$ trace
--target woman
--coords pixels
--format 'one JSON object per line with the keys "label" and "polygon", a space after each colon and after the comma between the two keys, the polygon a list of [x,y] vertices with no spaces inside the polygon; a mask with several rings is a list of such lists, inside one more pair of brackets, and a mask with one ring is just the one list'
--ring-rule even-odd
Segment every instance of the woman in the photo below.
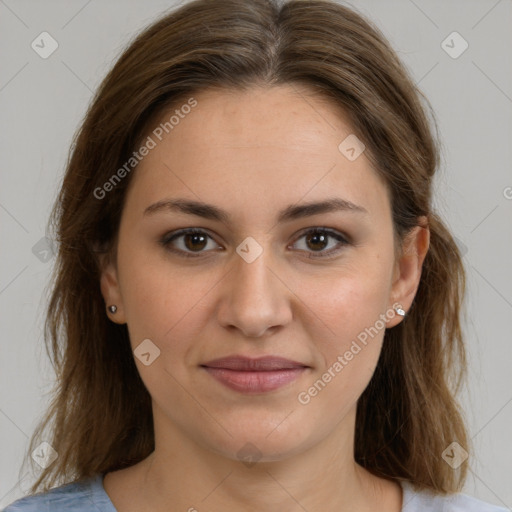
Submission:
{"label": "woman", "polygon": [[[449,379],[463,375],[464,349],[459,316],[466,277],[455,241],[432,207],[432,180],[438,165],[438,150],[416,87],[380,32],[355,12],[334,2],[293,0],[280,6],[268,0],[195,0],[164,17],[143,32],[122,55],[104,81],[81,127],[53,214],[60,251],[46,325],[59,381],[56,396],[30,447],[44,469],[31,491],[46,491],[18,500],[4,510],[99,510],[103,511],[334,510],[399,512],[453,510],[489,512],[503,510],[459,493],[467,472],[468,437]],[[52,423],[50,444],[40,446],[41,432]]]}

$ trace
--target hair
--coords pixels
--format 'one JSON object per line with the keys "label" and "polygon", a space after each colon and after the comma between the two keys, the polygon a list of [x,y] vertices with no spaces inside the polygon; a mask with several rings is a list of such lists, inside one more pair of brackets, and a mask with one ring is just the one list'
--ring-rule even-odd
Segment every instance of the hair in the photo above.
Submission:
{"label": "hair", "polygon": [[[396,247],[399,253],[405,238],[425,215],[430,233],[430,244],[413,304],[403,321],[385,332],[380,358],[370,382],[358,401],[354,445],[354,460],[380,478],[409,481],[414,487],[444,494],[460,490],[467,475],[466,463],[455,471],[441,458],[444,450],[453,440],[469,450],[465,423],[456,396],[466,372],[466,360],[460,316],[466,283],[462,257],[452,235],[432,207],[432,182],[440,161],[437,127],[431,107],[379,29],[353,9],[329,0],[195,0],[167,13],[136,36],[102,82],[76,134],[61,187],[49,220],[58,249],[52,277],[44,332],[46,348],[57,377],[49,406],[36,428],[28,449],[31,453],[40,442],[47,427],[52,426],[48,440],[59,456],[42,471],[30,491],[46,490],[59,483],[74,481],[134,465],[155,450],[151,397],[137,372],[126,326],[109,321],[100,287],[100,254],[115,258],[119,225],[125,197],[133,172],[117,183],[103,201],[95,194],[131,156],[155,119],[191,95],[210,88],[244,91],[256,86],[298,85],[344,109],[354,133],[365,143],[367,157],[388,188]],[[429,108],[437,132],[434,138],[425,105]]]}

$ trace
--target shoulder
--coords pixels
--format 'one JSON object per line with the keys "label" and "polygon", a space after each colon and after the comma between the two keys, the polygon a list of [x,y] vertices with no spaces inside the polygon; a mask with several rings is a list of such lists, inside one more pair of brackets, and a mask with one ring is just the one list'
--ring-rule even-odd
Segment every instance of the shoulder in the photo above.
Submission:
{"label": "shoulder", "polygon": [[426,491],[415,491],[408,483],[401,483],[404,490],[402,512],[508,512],[508,509],[487,503],[473,497],[460,493],[443,496]]}
{"label": "shoulder", "polygon": [[110,503],[105,503],[100,491],[100,487],[102,484],[102,474],[97,476],[66,484],[53,488],[48,491],[26,496],[15,501],[6,507],[2,512],[77,512],[88,511],[92,509],[107,512],[115,512],[115,509],[109,507]]}

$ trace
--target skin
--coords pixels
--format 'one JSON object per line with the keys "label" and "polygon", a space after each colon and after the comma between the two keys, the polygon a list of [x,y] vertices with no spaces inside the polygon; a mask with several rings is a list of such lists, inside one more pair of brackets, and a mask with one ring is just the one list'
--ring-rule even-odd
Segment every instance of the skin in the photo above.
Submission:
{"label": "skin", "polygon": [[[338,144],[353,132],[341,109],[305,89],[289,85],[244,91],[208,90],[194,96],[198,104],[139,164],[128,190],[119,231],[117,261],[102,261],[101,289],[107,305],[117,304],[117,312],[108,316],[116,323],[127,323],[133,350],[148,337],[161,353],[148,367],[135,357],[138,370],[152,398],[156,449],[148,458],[127,469],[106,474],[104,487],[118,511],[269,511],[338,510],[400,512],[402,500],[400,485],[374,476],[355,463],[353,455],[356,404],[375,370],[386,328],[382,328],[306,406],[298,402],[298,394],[309,389],[350,347],[355,338],[399,302],[407,312],[415,296],[429,242],[429,228],[416,227],[405,243],[403,257],[395,260],[390,200],[384,183],[372,168],[365,152],[351,162],[339,151]],[[210,360],[235,354],[283,356],[310,366],[298,379],[275,391],[248,396],[224,387],[199,366]],[[144,216],[144,210],[158,200],[184,198],[209,203],[227,211],[232,218],[230,224],[167,210]],[[339,210],[277,224],[277,213],[287,206],[323,200],[337,196],[366,208],[367,214]],[[200,228],[212,237],[201,244],[182,237],[169,244],[177,250],[200,253],[200,258],[184,258],[158,243],[165,234],[187,227]],[[308,241],[307,228],[328,228],[351,240],[342,246],[331,236],[325,244]],[[264,252],[249,264],[235,250],[250,235]],[[237,454],[248,441],[258,449],[259,463],[250,466],[241,462]],[[384,326],[390,329],[403,319],[396,314]],[[317,254],[338,248],[338,252],[322,259]]]}

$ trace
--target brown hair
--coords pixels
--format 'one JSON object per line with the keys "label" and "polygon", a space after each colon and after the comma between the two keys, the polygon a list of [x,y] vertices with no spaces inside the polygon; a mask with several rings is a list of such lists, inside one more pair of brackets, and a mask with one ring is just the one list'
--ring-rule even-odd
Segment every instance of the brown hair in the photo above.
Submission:
{"label": "brown hair", "polygon": [[[355,133],[364,143],[375,170],[385,179],[390,195],[397,248],[422,215],[427,217],[430,230],[430,244],[417,293],[408,315],[399,325],[386,331],[381,355],[374,376],[358,402],[354,459],[369,471],[384,478],[409,480],[418,488],[429,488],[443,494],[461,489],[466,475],[466,463],[455,472],[442,458],[442,451],[454,440],[467,449],[468,439],[460,410],[454,397],[466,367],[460,317],[465,285],[465,274],[460,253],[451,234],[431,207],[432,180],[439,163],[439,145],[434,138],[422,102],[427,102],[377,27],[353,10],[328,0],[293,0],[280,5],[274,0],[195,0],[168,14],[143,31],[122,54],[101,85],[76,136],[61,189],[50,219],[58,249],[45,327],[46,346],[58,379],[50,407],[32,437],[28,453],[46,438],[59,455],[32,486],[32,492],[68,482],[134,465],[155,450],[150,396],[137,372],[126,327],[109,321],[99,286],[100,270],[98,252],[114,253],[125,193],[133,171],[117,183],[104,200],[94,194],[132,155],[156,116],[196,92],[214,87],[241,90],[260,85],[299,84],[345,109]],[[49,438],[42,436],[48,424],[53,427]]]}

